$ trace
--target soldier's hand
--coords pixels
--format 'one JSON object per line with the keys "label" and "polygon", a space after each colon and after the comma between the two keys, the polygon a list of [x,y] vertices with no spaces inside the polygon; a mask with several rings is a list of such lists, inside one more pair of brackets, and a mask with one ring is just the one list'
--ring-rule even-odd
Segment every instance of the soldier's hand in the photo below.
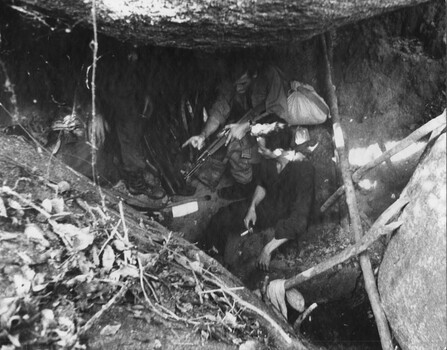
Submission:
{"label": "soldier's hand", "polygon": [[195,148],[199,150],[203,148],[205,141],[205,137],[202,135],[195,135],[188,139],[182,146],[182,148],[187,147],[185,146],[190,145]]}
{"label": "soldier's hand", "polygon": [[246,135],[250,128],[249,122],[244,122],[246,123],[239,123],[229,124],[224,127],[224,130],[228,131],[225,145],[227,146],[233,139],[240,140]]}
{"label": "soldier's hand", "polygon": [[[94,132],[95,140],[95,146],[96,148],[100,148],[103,144],[105,140],[107,130],[108,131],[109,131],[109,127],[102,114],[98,113],[95,116],[95,123],[91,122],[88,124],[89,139],[93,136],[92,131]],[[94,130],[91,129],[94,127]]]}
{"label": "soldier's hand", "polygon": [[256,210],[254,208],[250,208],[247,213],[244,219],[244,224],[247,229],[248,229],[256,224],[257,218]]}

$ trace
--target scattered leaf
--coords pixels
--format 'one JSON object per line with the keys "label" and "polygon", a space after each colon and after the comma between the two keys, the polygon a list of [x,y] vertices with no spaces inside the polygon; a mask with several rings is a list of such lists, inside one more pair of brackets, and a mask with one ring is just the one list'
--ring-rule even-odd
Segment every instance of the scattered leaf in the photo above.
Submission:
{"label": "scattered leaf", "polygon": [[56,322],[53,310],[49,309],[43,309],[41,312],[41,321],[44,331],[49,328],[52,328],[56,326]]}
{"label": "scattered leaf", "polygon": [[119,269],[112,272],[109,277],[111,279],[117,281],[122,277],[125,278],[125,277],[138,278],[139,276],[139,272],[138,268],[132,265],[126,265],[119,268]]}
{"label": "scattered leaf", "polygon": [[52,208],[54,212],[54,213],[58,214],[59,213],[63,213],[65,208],[65,206],[64,199],[60,197],[56,198],[51,199]]}
{"label": "scattered leaf", "polygon": [[115,261],[115,254],[112,247],[109,245],[107,245],[104,250],[102,258],[102,263],[103,267],[106,271],[110,271],[112,269],[114,261]]}
{"label": "scattered leaf", "polygon": [[154,344],[154,350],[162,349],[162,345],[159,339],[155,339]]}
{"label": "scattered leaf", "polygon": [[203,264],[201,262],[197,261],[192,261],[194,262],[190,262],[190,266],[193,271],[198,273],[201,274],[202,272]]}
{"label": "scattered leaf", "polygon": [[176,303],[176,306],[179,311],[183,313],[187,313],[193,310],[193,307],[191,303],[182,303],[178,302],[180,303]]}
{"label": "scattered leaf", "polygon": [[18,305],[18,298],[16,297],[8,297],[6,298],[0,298],[0,328],[2,329],[6,329],[7,327],[8,322],[12,315],[14,315],[17,309]]}
{"label": "scattered leaf", "polygon": [[27,224],[24,233],[27,238],[28,239],[45,247],[49,247],[50,245],[49,241],[44,237],[44,233],[43,232],[39,226],[35,224]]}
{"label": "scattered leaf", "polygon": [[77,284],[78,284],[90,281],[92,280],[93,276],[91,272],[90,270],[90,272],[86,274],[78,275],[67,281],[65,283],[66,286],[71,287]]}
{"label": "scattered leaf", "polygon": [[100,331],[100,335],[106,336],[115,335],[120,328],[121,326],[121,324],[116,324],[118,325],[107,325]]}
{"label": "scattered leaf", "polygon": [[17,238],[19,234],[18,233],[2,232],[4,231],[0,232],[0,241],[11,240]]}
{"label": "scattered leaf", "polygon": [[53,209],[52,201],[50,199],[46,198],[46,199],[42,201],[41,205],[44,210],[49,213],[51,213]]}
{"label": "scattered leaf", "polygon": [[176,255],[174,258],[175,261],[186,268],[193,271],[201,274],[203,265],[201,262],[197,261],[192,261],[185,257]]}
{"label": "scattered leaf", "polygon": [[209,339],[210,335],[210,333],[204,330],[201,330],[201,335],[202,339],[206,341],[207,340]]}
{"label": "scattered leaf", "polygon": [[237,320],[236,316],[235,316],[229,312],[226,312],[224,317],[222,321],[226,324],[230,326],[230,327],[234,327],[238,326],[237,321]]}
{"label": "scattered leaf", "polygon": [[47,276],[43,273],[37,273],[34,277],[32,281],[32,291],[35,292],[39,292],[46,288],[48,284],[49,283],[45,283],[45,276]]}
{"label": "scattered leaf", "polygon": [[139,276],[139,271],[137,267],[132,265],[126,265],[120,268],[120,272],[122,277],[127,277],[138,278]]}
{"label": "scattered leaf", "polygon": [[119,251],[123,251],[127,249],[126,244],[121,240],[117,239],[113,241],[113,244],[115,248]]}
{"label": "scattered leaf", "polygon": [[70,184],[66,181],[62,181],[57,184],[58,192],[59,193],[63,193],[70,190],[71,188]]}
{"label": "scattered leaf", "polygon": [[31,286],[31,281],[20,274],[16,274],[13,278],[16,292],[17,295],[21,297],[25,296],[29,291]]}
{"label": "scattered leaf", "polygon": [[90,250],[92,258],[92,259],[95,266],[99,266],[100,264],[99,255],[99,251],[96,245],[93,245],[91,251]]}
{"label": "scattered leaf", "polygon": [[84,253],[80,252],[76,255],[77,257],[77,265],[82,274],[88,274],[90,270],[91,269],[92,269],[96,266],[90,262],[87,258]]}
{"label": "scattered leaf", "polygon": [[260,344],[257,342],[253,340],[249,340],[245,342],[241,344],[240,343],[239,350],[256,350],[262,348]]}
{"label": "scattered leaf", "polygon": [[85,227],[85,228],[78,230],[77,234],[72,237],[73,249],[77,251],[81,251],[85,249],[93,243],[94,238],[94,234],[90,233],[90,227]]}
{"label": "scattered leaf", "polygon": [[12,199],[8,199],[8,204],[10,208],[11,206],[11,208],[16,210],[21,211],[23,210],[22,206],[16,201]]}
{"label": "scattered leaf", "polygon": [[69,248],[72,248],[72,244],[71,239],[72,236],[76,235],[79,230],[79,228],[71,224],[64,224],[52,223],[52,226],[54,231]]}
{"label": "scattered leaf", "polygon": [[204,318],[208,320],[213,322],[217,322],[218,319],[217,318],[215,315],[207,314],[203,316],[205,317]]}
{"label": "scattered leaf", "polygon": [[5,217],[7,217],[7,213],[5,205],[3,200],[0,196],[0,216]]}
{"label": "scattered leaf", "polygon": [[146,268],[149,267],[153,267],[158,260],[159,258],[159,254],[155,253],[142,253],[138,252],[137,255],[141,262],[142,266]]}
{"label": "scattered leaf", "polygon": [[16,253],[23,261],[26,265],[30,265],[35,264],[35,261],[24,252],[20,251]]}

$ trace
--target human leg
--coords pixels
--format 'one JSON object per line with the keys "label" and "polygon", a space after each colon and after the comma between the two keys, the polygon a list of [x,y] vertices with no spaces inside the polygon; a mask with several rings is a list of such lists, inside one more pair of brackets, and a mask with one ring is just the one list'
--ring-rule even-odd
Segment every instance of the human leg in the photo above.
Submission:
{"label": "human leg", "polygon": [[143,135],[144,127],[143,129],[144,120],[140,117],[135,118],[119,119],[117,125],[117,132],[121,150],[121,154],[126,181],[127,188],[132,195],[145,195],[153,199],[160,199],[164,197],[165,193],[161,186],[155,184],[150,184],[146,181],[144,171],[145,173],[146,164],[141,142]]}

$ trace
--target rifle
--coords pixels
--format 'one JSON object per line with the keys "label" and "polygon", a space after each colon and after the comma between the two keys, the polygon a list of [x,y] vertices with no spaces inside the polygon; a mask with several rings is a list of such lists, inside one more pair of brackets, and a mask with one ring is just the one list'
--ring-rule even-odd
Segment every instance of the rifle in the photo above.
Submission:
{"label": "rifle", "polygon": [[[221,131],[218,135],[216,139],[208,146],[204,152],[202,152],[195,162],[193,166],[184,176],[185,181],[187,181],[201,168],[208,158],[218,151],[221,147],[225,144],[227,135],[228,135],[228,131],[223,132]],[[255,117],[253,117],[255,113],[253,109],[250,109],[237,123],[243,123],[247,121],[252,117],[254,121],[260,119],[269,113],[264,113],[259,115]]]}

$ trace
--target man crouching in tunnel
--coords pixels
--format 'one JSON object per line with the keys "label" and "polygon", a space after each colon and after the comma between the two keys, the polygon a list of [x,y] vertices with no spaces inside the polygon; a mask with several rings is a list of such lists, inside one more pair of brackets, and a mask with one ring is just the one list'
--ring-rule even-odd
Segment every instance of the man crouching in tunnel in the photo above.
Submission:
{"label": "man crouching in tunnel", "polygon": [[[258,267],[263,270],[268,270],[273,251],[288,241],[298,239],[307,229],[314,196],[314,169],[311,163],[300,153],[292,150],[293,131],[283,123],[274,123],[261,125],[251,132],[257,137],[259,152],[262,156],[259,173],[256,180],[257,185],[251,199],[233,203],[226,207],[221,208],[211,219],[202,242],[202,248],[211,252],[217,250],[220,256],[227,255],[226,249],[230,249],[230,242],[242,234],[243,230],[258,232],[270,229],[274,230],[274,235],[263,248],[258,259]],[[225,258],[224,263],[228,263]]]}

